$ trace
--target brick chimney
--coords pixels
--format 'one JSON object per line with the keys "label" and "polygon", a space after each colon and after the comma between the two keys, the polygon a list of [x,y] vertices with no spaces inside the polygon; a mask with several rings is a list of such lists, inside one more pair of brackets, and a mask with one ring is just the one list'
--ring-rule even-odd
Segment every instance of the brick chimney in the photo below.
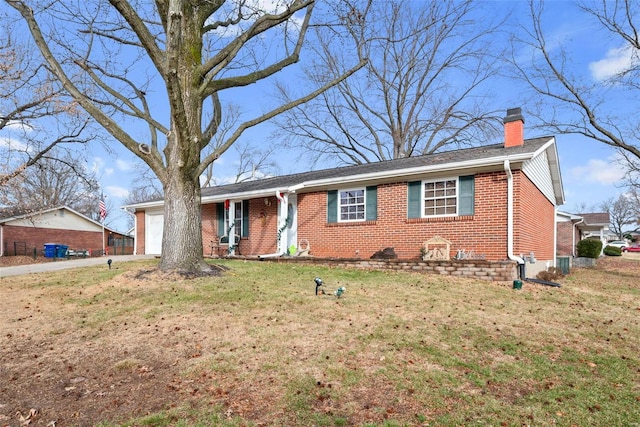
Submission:
{"label": "brick chimney", "polygon": [[521,113],[521,108],[512,108],[507,110],[507,116],[503,119],[505,136],[504,145],[506,147],[522,146],[524,143],[524,119]]}

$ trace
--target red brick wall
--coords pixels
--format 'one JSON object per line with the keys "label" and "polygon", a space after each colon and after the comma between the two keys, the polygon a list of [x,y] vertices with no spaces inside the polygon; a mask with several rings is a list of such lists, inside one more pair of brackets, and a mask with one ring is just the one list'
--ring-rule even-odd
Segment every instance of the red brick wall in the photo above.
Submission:
{"label": "red brick wall", "polygon": [[[318,257],[368,258],[374,253],[386,247],[393,247],[400,259],[418,258],[424,242],[437,235],[452,241],[451,256],[455,255],[457,250],[473,251],[489,260],[507,260],[507,180],[504,171],[475,174],[475,215],[447,218],[407,219],[407,182],[378,185],[378,220],[353,223],[327,223],[327,191],[298,194],[298,240],[307,239],[310,244],[311,254]],[[553,252],[555,211],[553,206],[521,171],[514,171],[514,251],[516,255],[533,251],[538,259],[553,259]],[[240,254],[245,255],[269,254],[276,251],[278,201],[275,197],[250,199],[249,212],[249,236],[240,241]],[[211,251],[211,241],[217,242],[216,204],[202,206],[204,254],[209,255]],[[144,253],[144,212],[138,212],[138,234],[137,239],[138,253]]]}
{"label": "red brick wall", "polygon": [[478,174],[475,177],[475,214],[471,216],[427,219],[407,219],[407,186],[406,182],[378,186],[378,220],[361,223],[343,223],[327,224],[327,197],[326,192],[298,194],[298,239],[309,239],[312,255],[324,257],[357,257],[368,258],[377,251],[386,247],[393,247],[399,258],[407,259],[420,257],[420,249],[426,240],[438,235],[452,241],[451,256],[459,249],[472,250],[478,255],[483,255],[490,260],[503,260],[507,258],[506,237],[506,178],[504,172]]}
{"label": "red brick wall", "polygon": [[249,235],[247,239],[242,239],[240,243],[240,248],[241,254],[268,254],[275,253],[277,248],[276,242],[278,226],[277,221],[278,200],[275,196],[266,198],[267,204],[264,198],[250,200],[249,209]]}
{"label": "red brick wall", "polygon": [[555,207],[537,188],[523,172],[514,170],[514,253],[517,257],[521,254],[528,255],[533,251],[537,260],[554,260]]}
{"label": "red brick wall", "polygon": [[561,256],[573,255],[575,246],[573,241],[574,237],[573,230],[573,224],[570,220],[565,222],[558,222],[557,227],[557,254]]}
{"label": "red brick wall", "polygon": [[136,231],[135,242],[136,248],[136,254],[140,255],[145,254],[145,211],[135,211]]}
{"label": "red brick wall", "polygon": [[26,242],[27,255],[32,255],[34,246],[39,253],[44,247],[44,243],[53,243],[66,245],[71,249],[90,249],[94,252],[101,251],[103,246],[101,236],[102,232],[82,231],[29,227],[5,225],[3,228],[3,235],[5,255],[14,255],[14,242]]}
{"label": "red brick wall", "polygon": [[203,250],[203,254],[207,256],[211,254],[211,246],[216,244],[218,239],[217,234],[216,207],[216,204],[206,204],[201,206],[202,230]]}

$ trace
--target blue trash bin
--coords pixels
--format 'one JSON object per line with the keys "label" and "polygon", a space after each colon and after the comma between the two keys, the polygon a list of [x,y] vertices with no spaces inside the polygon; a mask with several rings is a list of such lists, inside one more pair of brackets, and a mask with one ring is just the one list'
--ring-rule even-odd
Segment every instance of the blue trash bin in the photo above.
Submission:
{"label": "blue trash bin", "polygon": [[65,258],[67,254],[68,246],[69,245],[57,245],[56,252],[57,250],[57,255],[55,255],[59,258]]}
{"label": "blue trash bin", "polygon": [[46,243],[48,244],[44,244],[44,251],[45,257],[50,258],[54,258],[56,255],[56,247],[57,245],[53,243]]}

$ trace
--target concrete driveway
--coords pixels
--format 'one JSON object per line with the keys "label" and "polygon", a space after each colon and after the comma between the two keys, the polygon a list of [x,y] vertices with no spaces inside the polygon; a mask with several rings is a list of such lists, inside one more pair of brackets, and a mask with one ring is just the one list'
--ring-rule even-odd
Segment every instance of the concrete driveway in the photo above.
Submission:
{"label": "concrete driveway", "polygon": [[66,269],[90,266],[103,264],[108,269],[107,259],[112,259],[112,267],[121,262],[148,259],[154,259],[155,255],[115,255],[113,256],[108,256],[87,258],[71,259],[68,260],[64,259],[56,261],[47,262],[8,267],[0,267],[0,278],[4,277],[62,270]]}

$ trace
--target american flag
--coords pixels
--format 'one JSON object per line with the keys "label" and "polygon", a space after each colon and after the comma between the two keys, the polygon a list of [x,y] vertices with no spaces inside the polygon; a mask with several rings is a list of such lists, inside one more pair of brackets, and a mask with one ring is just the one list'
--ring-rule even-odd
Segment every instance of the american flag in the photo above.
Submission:
{"label": "american flag", "polygon": [[107,213],[106,210],[106,205],[104,201],[104,196],[102,196],[99,202],[99,213],[101,221],[104,222]]}

